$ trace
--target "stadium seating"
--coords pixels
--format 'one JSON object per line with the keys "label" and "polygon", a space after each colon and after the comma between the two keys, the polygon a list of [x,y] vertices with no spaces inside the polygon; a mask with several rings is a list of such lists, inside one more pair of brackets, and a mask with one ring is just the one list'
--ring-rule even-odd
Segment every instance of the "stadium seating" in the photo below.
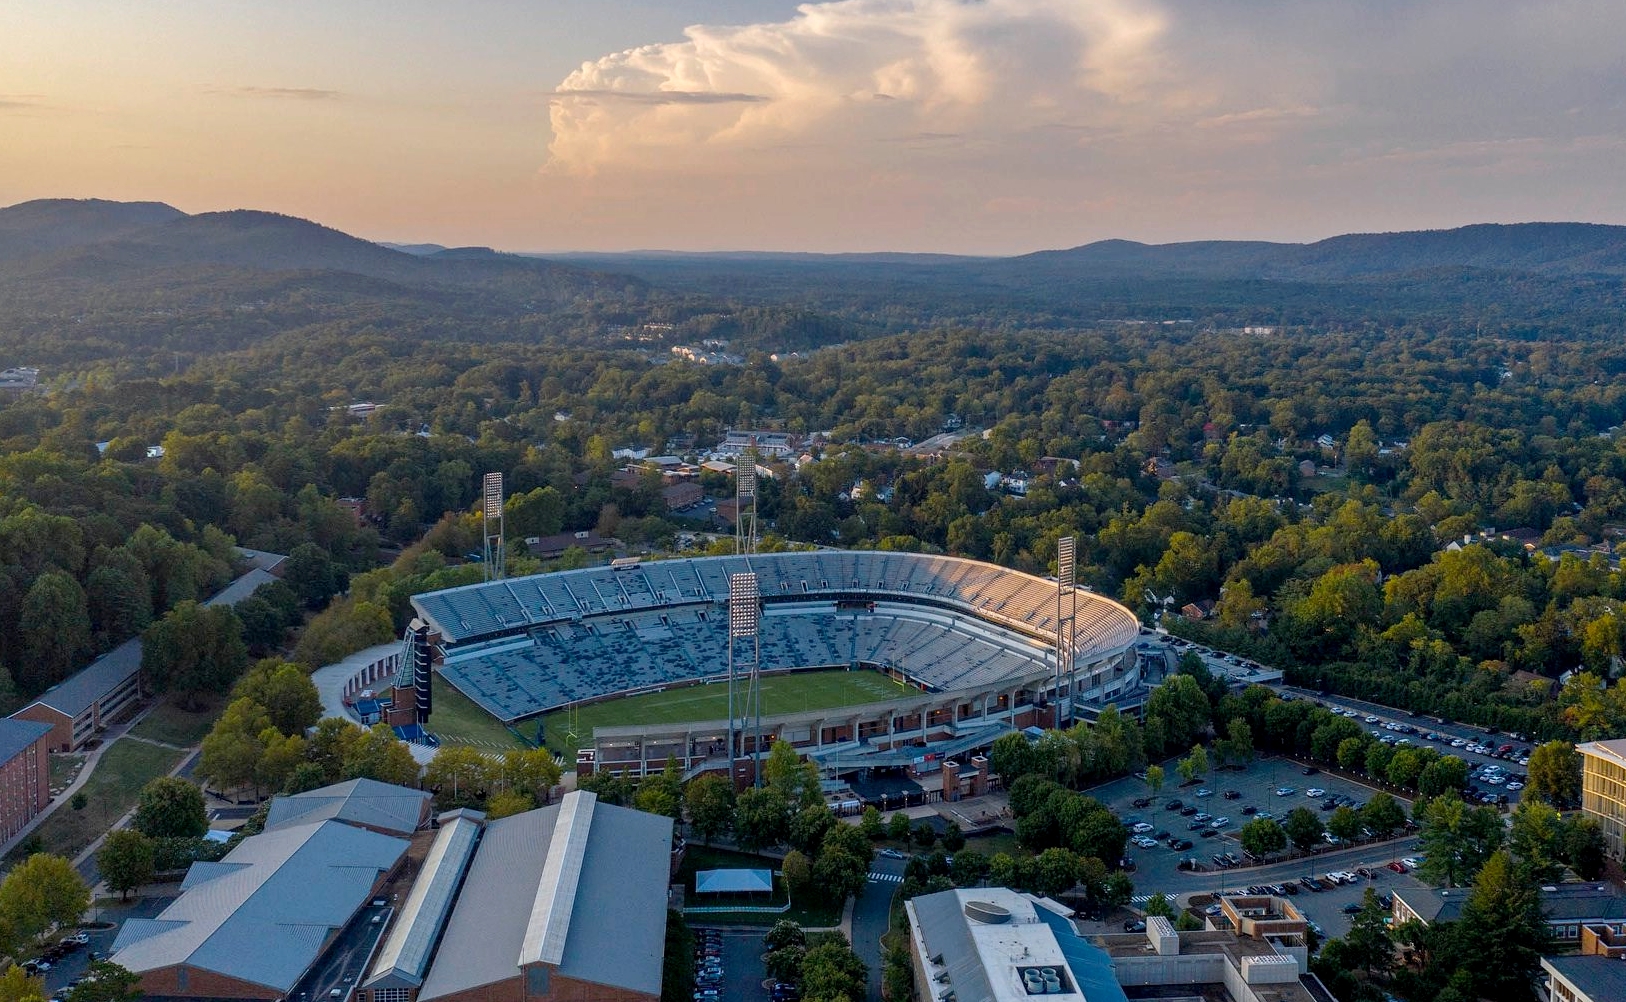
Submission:
{"label": "stadium seating", "polygon": [[[897,670],[933,690],[955,690],[1044,677],[1055,615],[1055,582],[973,561],[949,557],[890,552],[807,551],[735,557],[676,559],[617,569],[600,567],[466,586],[412,597],[416,610],[439,630],[446,657],[442,672],[451,683],[498,718],[511,721],[578,702],[635,690],[724,676],[728,665],[727,599],[731,574],[756,571],[766,610],[759,629],[763,670],[868,664]],[[1139,625],[1128,609],[1086,592],[1079,592],[1075,646],[1081,663],[1093,663],[1132,646]],[[838,610],[836,603],[857,593],[873,603],[866,611]]]}

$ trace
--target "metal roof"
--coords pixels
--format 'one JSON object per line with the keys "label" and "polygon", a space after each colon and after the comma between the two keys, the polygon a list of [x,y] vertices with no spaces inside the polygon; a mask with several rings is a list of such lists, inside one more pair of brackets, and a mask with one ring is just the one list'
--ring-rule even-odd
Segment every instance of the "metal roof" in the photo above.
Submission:
{"label": "metal roof", "polygon": [[444,824],[436,836],[421,870],[374,963],[365,987],[421,985],[435,944],[450,912],[458,888],[473,856],[482,826],[478,813],[469,812],[475,816],[459,816]]}
{"label": "metal roof", "polygon": [[10,718],[0,718],[0,765],[8,762],[53,729],[50,724],[34,721]]}
{"label": "metal roof", "polygon": [[356,779],[295,795],[281,796],[274,799],[267,814],[266,831],[290,824],[300,824],[318,820],[337,820],[409,835],[419,827],[425,803],[431,798],[428,792],[367,779]]}
{"label": "metal roof", "polygon": [[[672,831],[670,818],[598,803],[591,793],[568,793],[563,803],[488,823],[420,992],[421,1002],[518,977],[539,904],[552,920],[565,919],[561,926],[545,920],[530,957],[553,950],[556,936],[563,937],[561,960],[553,965],[565,977],[653,995],[660,992]],[[556,859],[562,878],[567,870],[575,873],[568,914],[542,897],[565,894],[564,880],[545,885],[549,859]],[[579,856],[567,843],[582,842]]]}
{"label": "metal roof", "polygon": [[330,821],[285,827],[246,839],[219,863],[195,864],[183,885],[182,894],[155,919],[128,919],[119,933],[110,959],[137,973],[181,965],[288,992],[318,957],[331,932],[344,926],[367,901],[380,874],[393,867],[409,846],[406,840]]}
{"label": "metal roof", "polygon": [[1542,965],[1577,989],[1585,998],[1599,1002],[1626,997],[1626,965],[1617,960],[1595,955],[1542,957]]}
{"label": "metal roof", "polygon": [[713,869],[695,873],[696,893],[707,893],[772,892],[772,871],[767,869]]}
{"label": "metal roof", "polygon": [[253,568],[237,579],[220,592],[202,604],[209,607],[220,605],[232,606],[253,594],[260,586],[278,580],[275,576],[260,568]]}
{"label": "metal roof", "polygon": [[569,934],[597,796],[575,791],[562,801],[548,848],[521,949],[519,963],[523,965],[540,962],[557,966],[563,961],[566,939]]}

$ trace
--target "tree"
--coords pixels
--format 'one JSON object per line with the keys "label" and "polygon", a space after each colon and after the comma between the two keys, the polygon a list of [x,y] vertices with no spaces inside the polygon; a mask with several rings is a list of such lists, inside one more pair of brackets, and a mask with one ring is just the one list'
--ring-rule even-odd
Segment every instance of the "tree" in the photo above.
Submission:
{"label": "tree", "polygon": [[434,793],[437,808],[444,810],[460,807],[477,807],[483,804],[493,789],[497,763],[494,759],[471,746],[443,744],[436,752],[424,771],[423,785]]}
{"label": "tree", "polygon": [[1605,868],[1607,847],[1601,828],[1595,819],[1583,816],[1570,818],[1566,823],[1564,846],[1564,856],[1571,867],[1583,880],[1593,880],[1601,876]]}
{"label": "tree", "polygon": [[819,854],[813,864],[812,873],[814,883],[824,897],[838,901],[858,895],[862,891],[867,880],[868,867],[865,861],[839,848],[829,848]]}
{"label": "tree", "polygon": [[1227,737],[1215,742],[1217,751],[1222,762],[1244,765],[1253,759],[1255,751],[1252,729],[1245,719],[1238,717],[1230,720],[1227,725]]}
{"label": "tree", "polygon": [[783,795],[776,788],[766,787],[746,789],[737,797],[734,824],[736,838],[742,848],[750,852],[782,843],[788,834],[788,805]]}
{"label": "tree", "polygon": [[1360,910],[1352,919],[1350,932],[1344,937],[1347,960],[1363,969],[1369,980],[1376,971],[1385,970],[1392,964],[1394,950],[1388,928],[1389,911],[1382,906],[1374,889],[1368,886],[1363,893]]}
{"label": "tree", "polygon": [[967,848],[955,852],[951,866],[950,877],[958,887],[972,886],[987,876],[990,864],[989,859],[980,851]]}
{"label": "tree", "polygon": [[888,837],[895,841],[908,841],[911,831],[911,822],[907,815],[900,811],[890,816],[888,823]]}
{"label": "tree", "polygon": [[225,606],[207,607],[188,601],[179,604],[146,630],[142,639],[142,671],[157,689],[178,694],[183,708],[197,709],[197,694],[203,692],[224,692],[247,665],[247,650],[241,635],[241,627],[230,608]]}
{"label": "tree", "polygon": [[695,984],[695,966],[692,961],[695,948],[695,938],[680,911],[669,908],[667,916],[663,960],[661,1002],[690,1002]]}
{"label": "tree", "polygon": [[1580,803],[1582,767],[1581,757],[1571,742],[1551,741],[1538,746],[1530,753],[1526,797],[1536,796],[1561,809]]}
{"label": "tree", "polygon": [[390,784],[416,787],[421,767],[414,759],[406,743],[398,739],[388,725],[380,723],[362,732],[349,747],[344,759],[342,772],[346,779],[367,778]]}
{"label": "tree", "polygon": [[26,593],[16,627],[21,644],[22,666],[18,681],[30,691],[40,691],[67,677],[90,648],[90,621],[85,593],[73,576],[53,569],[40,575]]}
{"label": "tree", "polygon": [[764,937],[764,945],[770,950],[782,949],[788,946],[806,947],[807,943],[807,935],[800,925],[788,919],[779,919]]}
{"label": "tree", "polygon": [[328,717],[319,721],[311,738],[309,751],[312,762],[321,768],[324,785],[340,781],[344,774],[344,762],[354,744],[364,733],[363,729],[346,719],[339,717]]}
{"label": "tree", "polygon": [[498,780],[509,790],[526,794],[538,803],[546,803],[555,787],[561,782],[561,770],[552,753],[544,747],[526,749],[510,749],[504,753],[497,769]]}
{"label": "tree", "polygon": [[735,792],[731,784],[721,776],[708,773],[697,777],[688,784],[685,795],[685,802],[691,825],[704,842],[709,842],[727,833],[732,827],[735,811]]}
{"label": "tree", "polygon": [[1424,858],[1419,874],[1425,881],[1454,887],[1469,875],[1477,871],[1502,844],[1503,828],[1499,813],[1489,807],[1470,807],[1451,792],[1432,800],[1425,809],[1420,837]]}
{"label": "tree", "polygon": [[313,544],[305,543],[293,548],[282,568],[281,580],[291,588],[304,606],[313,611],[319,609],[346,587],[346,576],[325,551]]}
{"label": "tree", "polygon": [[1564,871],[1563,859],[1566,854],[1567,827],[1555,809],[1543,800],[1532,798],[1521,800],[1512,813],[1508,837],[1508,845],[1524,871],[1539,883],[1552,883],[1561,879]]}
{"label": "tree", "polygon": [[90,888],[68,860],[51,854],[36,853],[12,869],[0,885],[0,915],[6,918],[15,934],[26,939],[34,939],[55,927],[77,923],[90,903]]}
{"label": "tree", "polygon": [[834,1002],[839,999],[858,1000],[866,997],[868,971],[866,966],[838,932],[830,938],[809,947],[802,963],[802,997],[809,1002]]}
{"label": "tree", "polygon": [[1007,789],[1020,777],[1036,771],[1036,762],[1032,744],[1027,736],[1019,731],[1011,731],[995,739],[990,751],[990,769],[999,776]]}
{"label": "tree", "polygon": [[534,809],[536,805],[531,795],[527,792],[516,790],[505,790],[492,794],[486,801],[485,810],[488,820],[495,820],[516,815]]}
{"label": "tree", "polygon": [[1356,771],[1363,768],[1367,752],[1367,740],[1362,737],[1350,737],[1342,740],[1337,747],[1336,754],[1336,760],[1339,768],[1349,771]]}
{"label": "tree", "polygon": [[633,803],[638,810],[677,819],[681,819],[683,789],[680,772],[674,759],[669,758],[665,769],[660,773],[646,777],[640,784]]}
{"label": "tree", "polygon": [[810,761],[803,760],[788,741],[776,740],[771,746],[767,759],[762,766],[766,785],[778,791],[787,803],[798,809],[822,805],[823,799],[817,766]]}
{"label": "tree", "polygon": [[126,901],[130,892],[148,883],[154,875],[155,848],[151,838],[135,829],[119,829],[108,833],[96,857],[98,871],[111,889],[119,893]]}
{"label": "tree", "polygon": [[247,698],[264,708],[274,726],[284,735],[302,734],[320,720],[322,707],[320,696],[314,684],[304,670],[297,665],[268,659],[258,663],[236,683],[233,689],[233,698]]}
{"label": "tree", "polygon": [[1239,832],[1239,841],[1245,852],[1256,858],[1269,856],[1282,851],[1287,847],[1288,837],[1281,824],[1274,819],[1253,819],[1244,825]]}
{"label": "tree", "polygon": [[811,885],[813,877],[812,868],[807,855],[796,849],[788,851],[781,864],[781,871],[788,890],[793,897],[798,897]]}
{"label": "tree", "polygon": [[1165,782],[1165,771],[1160,765],[1149,765],[1145,771],[1145,781],[1150,793],[1155,797]]}
{"label": "tree", "polygon": [[132,825],[138,831],[152,838],[200,838],[208,828],[206,809],[201,791],[196,785],[176,777],[159,777],[148,782],[140,794]]}
{"label": "tree", "polygon": [[1183,747],[1194,741],[1206,731],[1209,725],[1211,710],[1208,698],[1194,677],[1186,674],[1177,674],[1167,679],[1148,696],[1145,712],[1148,720],[1155,718],[1161,722],[1163,742],[1161,747],[1153,748],[1148,741],[1147,753],[1155,757],[1167,754],[1170,749]]}
{"label": "tree", "polygon": [[273,727],[270,716],[262,705],[245,696],[232,702],[202,741],[200,758],[196,771],[199,778],[221,789],[245,787],[256,783],[258,768],[265,751],[260,735]]}
{"label": "tree", "polygon": [[1113,870],[1106,878],[1099,896],[1100,903],[1107,908],[1115,908],[1127,904],[1133,896],[1134,888],[1131,878],[1122,870]]}
{"label": "tree", "polygon": [[1539,972],[1540,956],[1551,948],[1552,935],[1543,913],[1539,884],[1519,869],[1509,852],[1501,850],[1491,853],[1475,878],[1474,884],[1456,928],[1460,934],[1453,938],[1459,969],[1470,972],[1480,997],[1500,999],[1528,997],[1529,988]]}
{"label": "tree", "polygon": [[872,805],[867,805],[861,815],[859,829],[865,837],[873,841],[878,841],[885,837],[885,826],[879,810]]}
{"label": "tree", "polygon": [[6,966],[4,973],[0,975],[0,1002],[44,1002],[46,995],[43,978],[29,975],[18,965],[11,963]]}
{"label": "tree", "polygon": [[140,976],[118,964],[104,959],[90,961],[85,976],[64,997],[64,1002],[134,1002],[144,997],[140,983]]}
{"label": "tree", "polygon": [[1372,796],[1360,810],[1361,822],[1380,837],[1384,837],[1403,827],[1406,821],[1404,809],[1393,796],[1385,792],[1379,791]]}
{"label": "tree", "polygon": [[1078,883],[1080,874],[1080,858],[1071,851],[1060,848],[1048,848],[1039,853],[1036,859],[1036,870],[1033,890],[1040,894],[1054,897],[1066,892]]}
{"label": "tree", "polygon": [[1178,763],[1178,771],[1185,783],[1190,784],[1199,776],[1204,775],[1209,771],[1209,762],[1206,750],[1200,745],[1194,745],[1189,754]]}
{"label": "tree", "polygon": [[1290,841],[1302,851],[1308,852],[1321,843],[1324,827],[1319,817],[1313,811],[1300,806],[1289,813],[1283,826],[1284,831]]}
{"label": "tree", "polygon": [[1144,906],[1144,911],[1147,917],[1172,917],[1174,913],[1173,906],[1164,892],[1159,891],[1152,894]]}
{"label": "tree", "polygon": [[1347,842],[1354,841],[1358,836],[1362,825],[1360,815],[1350,807],[1342,805],[1335,809],[1331,816],[1327,821],[1326,826],[1328,833],[1341,840]]}

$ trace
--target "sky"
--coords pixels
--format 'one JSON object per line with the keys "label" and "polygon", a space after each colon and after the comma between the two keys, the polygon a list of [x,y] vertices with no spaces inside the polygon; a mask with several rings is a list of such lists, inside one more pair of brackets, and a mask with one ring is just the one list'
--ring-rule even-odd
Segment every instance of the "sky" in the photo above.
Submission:
{"label": "sky", "polygon": [[1342,233],[1532,220],[1626,223],[1626,10],[1621,0],[637,0],[143,0],[0,0],[0,205],[49,196],[165,201],[189,212],[252,207],[300,215],[367,238],[534,251],[662,249],[1020,253],[1110,238],[1311,240]]}

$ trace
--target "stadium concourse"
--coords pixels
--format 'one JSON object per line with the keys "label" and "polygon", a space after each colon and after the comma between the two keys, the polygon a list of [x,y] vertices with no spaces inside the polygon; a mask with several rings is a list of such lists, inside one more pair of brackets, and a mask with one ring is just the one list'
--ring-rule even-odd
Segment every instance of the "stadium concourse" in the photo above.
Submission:
{"label": "stadium concourse", "polygon": [[[1111,600],[1077,589],[1059,607],[1056,581],[966,559],[896,552],[804,551],[733,557],[687,558],[590,568],[490,582],[417,595],[410,600],[421,618],[439,636],[443,678],[499,720],[512,722],[569,706],[727,678],[729,575],[755,572],[763,601],[760,631],[762,672],[820,669],[876,670],[909,686],[909,695],[886,702],[763,718],[763,744],[785,738],[832,772],[915,765],[984,748],[1010,729],[1090,716],[1105,704],[1133,705],[1144,693],[1134,647],[1140,624],[1132,612]],[[674,757],[690,772],[727,767],[727,721],[596,728],[592,746],[579,752],[578,769],[644,772]],[[1072,640],[1059,685],[1055,665],[1058,624],[1066,620]],[[754,753],[748,734],[735,749],[736,758]]]}

